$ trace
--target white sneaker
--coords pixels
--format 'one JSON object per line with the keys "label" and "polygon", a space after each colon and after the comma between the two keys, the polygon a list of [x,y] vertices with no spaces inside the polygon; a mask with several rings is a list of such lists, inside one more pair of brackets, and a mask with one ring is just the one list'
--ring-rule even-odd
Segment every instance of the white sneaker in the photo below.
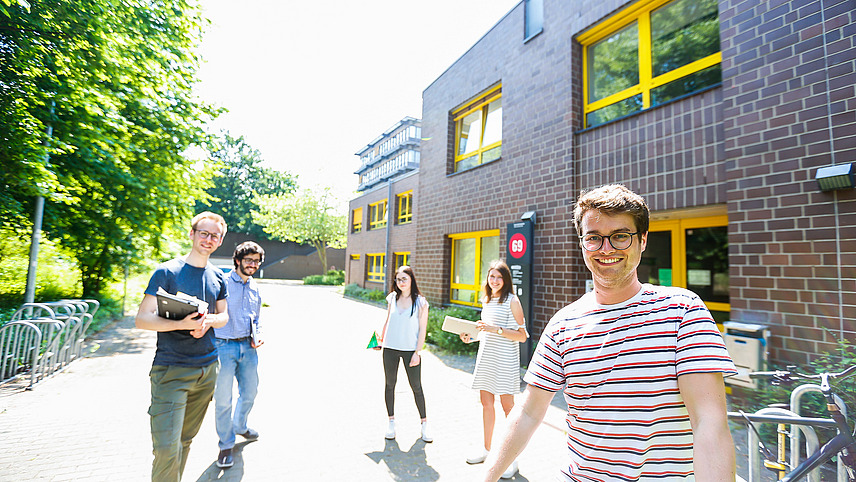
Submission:
{"label": "white sneaker", "polygon": [[429,443],[433,442],[433,439],[429,433],[427,421],[423,421],[421,424],[421,438],[424,442]]}
{"label": "white sneaker", "polygon": [[386,439],[390,440],[395,439],[396,434],[395,433],[395,424],[394,419],[390,419],[388,423],[388,427],[386,432],[385,435],[385,439]]}
{"label": "white sneaker", "polygon": [[503,479],[511,479],[518,471],[518,464],[516,460],[515,460],[502,475],[500,478]]}
{"label": "white sneaker", "polygon": [[466,461],[469,464],[479,464],[485,461],[489,454],[488,450],[482,448],[480,452],[472,456],[467,458]]}

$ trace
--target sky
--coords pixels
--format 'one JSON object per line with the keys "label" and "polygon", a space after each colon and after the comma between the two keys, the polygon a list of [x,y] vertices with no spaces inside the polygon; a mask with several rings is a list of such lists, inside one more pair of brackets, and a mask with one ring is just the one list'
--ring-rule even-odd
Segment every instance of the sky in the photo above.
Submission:
{"label": "sky", "polygon": [[422,118],[422,92],[521,0],[311,0],[249,0],[242,2],[219,0],[201,0],[206,18],[210,19],[200,50],[203,61],[196,92],[200,99],[229,110],[214,122],[214,130],[226,129],[235,137],[243,135],[246,141],[260,152],[266,166],[297,175],[300,188],[331,187],[344,204],[356,196],[358,159],[354,154],[404,117]]}

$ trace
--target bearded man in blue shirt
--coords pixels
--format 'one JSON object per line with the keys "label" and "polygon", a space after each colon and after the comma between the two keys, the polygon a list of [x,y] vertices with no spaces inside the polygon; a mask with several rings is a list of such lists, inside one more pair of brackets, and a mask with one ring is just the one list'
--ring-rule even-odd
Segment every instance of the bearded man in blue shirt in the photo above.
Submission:
{"label": "bearded man in blue shirt", "polygon": [[[260,434],[247,426],[248,417],[258,391],[258,357],[256,349],[264,342],[254,333],[259,334],[259,318],[261,302],[258,286],[253,277],[264,260],[264,249],[255,242],[247,241],[237,246],[233,255],[234,269],[226,278],[228,293],[229,319],[225,326],[214,329],[220,366],[214,395],[215,403],[215,418],[220,450],[216,464],[220,469],[234,466],[233,453],[237,434],[249,441],[257,440]],[[233,409],[232,400],[234,380],[238,383],[238,398]]]}

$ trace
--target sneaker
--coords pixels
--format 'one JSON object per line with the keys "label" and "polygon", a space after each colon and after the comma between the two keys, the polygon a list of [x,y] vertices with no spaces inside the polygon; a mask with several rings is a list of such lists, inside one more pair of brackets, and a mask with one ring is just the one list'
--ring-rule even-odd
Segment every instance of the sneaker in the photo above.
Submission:
{"label": "sneaker", "polygon": [[388,426],[387,430],[385,434],[385,439],[386,439],[390,440],[395,439],[395,423],[393,419],[389,419]]}
{"label": "sneaker", "polygon": [[514,476],[518,471],[518,464],[516,460],[515,460],[502,475],[500,478],[503,479],[510,479],[514,477]]}
{"label": "sneaker", "polygon": [[423,421],[421,424],[421,438],[424,442],[429,443],[433,442],[433,439],[429,433],[427,421]]}
{"label": "sneaker", "polygon": [[226,449],[220,451],[216,463],[217,467],[222,468],[228,468],[233,466],[234,464],[232,452],[232,449]]}
{"label": "sneaker", "polygon": [[246,439],[246,440],[251,441],[257,440],[259,437],[259,433],[256,431],[250,428],[248,428],[246,432],[239,434],[240,435]]}
{"label": "sneaker", "polygon": [[466,461],[469,464],[479,464],[485,461],[489,454],[488,450],[482,448],[480,452],[472,456],[467,458]]}

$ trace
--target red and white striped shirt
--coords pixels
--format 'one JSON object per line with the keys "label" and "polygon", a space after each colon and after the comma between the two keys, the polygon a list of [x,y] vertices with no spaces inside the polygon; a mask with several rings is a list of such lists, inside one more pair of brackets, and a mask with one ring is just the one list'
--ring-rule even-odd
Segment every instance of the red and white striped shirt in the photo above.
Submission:
{"label": "red and white striped shirt", "polygon": [[686,289],[643,284],[641,291],[625,302],[612,305],[598,305],[592,292],[556,313],[545,328],[524,380],[529,384],[548,391],[563,390],[568,407],[567,415],[569,462],[562,472],[566,481],[693,480],[693,438],[687,410],[678,389],[678,376],[692,373],[715,372],[728,375],[737,373],[708,310],[698,296]]}

